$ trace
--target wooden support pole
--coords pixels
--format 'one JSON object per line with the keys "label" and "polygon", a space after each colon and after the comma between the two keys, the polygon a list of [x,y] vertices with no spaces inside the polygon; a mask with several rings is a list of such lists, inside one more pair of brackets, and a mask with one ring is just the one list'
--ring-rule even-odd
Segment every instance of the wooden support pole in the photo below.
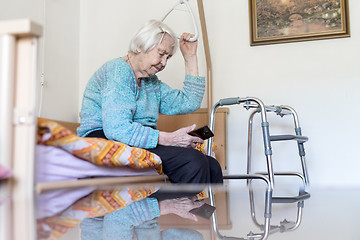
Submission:
{"label": "wooden support pole", "polygon": [[206,22],[204,9],[203,0],[197,0],[199,14],[200,20],[203,39],[203,43],[204,47],[206,60],[207,74],[207,104],[208,114],[210,115],[213,103],[212,100],[212,65],[210,51],[208,36]]}

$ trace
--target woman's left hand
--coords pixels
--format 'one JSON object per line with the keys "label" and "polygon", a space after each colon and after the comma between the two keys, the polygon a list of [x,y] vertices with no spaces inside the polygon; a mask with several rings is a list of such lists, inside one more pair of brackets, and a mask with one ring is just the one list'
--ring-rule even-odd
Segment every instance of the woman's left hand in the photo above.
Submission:
{"label": "woman's left hand", "polygon": [[185,62],[186,74],[194,76],[198,75],[197,54],[197,41],[192,41],[194,42],[188,41],[195,35],[188,33],[183,33],[180,38],[179,42],[179,46]]}
{"label": "woman's left hand", "polygon": [[180,38],[179,42],[179,46],[185,61],[190,60],[192,59],[190,58],[196,57],[197,53],[197,41],[192,41],[194,42],[188,41],[195,35],[188,33],[183,33]]}

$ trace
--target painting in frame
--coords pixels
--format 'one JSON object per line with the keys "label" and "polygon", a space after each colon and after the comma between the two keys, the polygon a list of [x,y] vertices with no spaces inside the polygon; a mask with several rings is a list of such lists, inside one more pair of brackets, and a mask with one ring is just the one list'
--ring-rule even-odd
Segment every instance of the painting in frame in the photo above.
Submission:
{"label": "painting in frame", "polygon": [[249,0],[250,30],[250,46],[280,43],[324,39],[344,37],[350,37],[350,32],[348,6],[348,0]]}

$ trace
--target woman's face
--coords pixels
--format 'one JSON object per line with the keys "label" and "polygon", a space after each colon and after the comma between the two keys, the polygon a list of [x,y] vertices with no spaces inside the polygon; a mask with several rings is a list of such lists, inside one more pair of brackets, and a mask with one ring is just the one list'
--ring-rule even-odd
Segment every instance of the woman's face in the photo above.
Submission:
{"label": "woman's face", "polygon": [[152,49],[146,53],[140,53],[141,58],[140,59],[140,66],[141,70],[145,76],[151,76],[156,74],[164,69],[167,63],[167,60],[172,56],[171,54],[173,51],[174,46],[174,42],[172,38],[167,34],[166,33],[163,37],[162,41],[156,46]]}

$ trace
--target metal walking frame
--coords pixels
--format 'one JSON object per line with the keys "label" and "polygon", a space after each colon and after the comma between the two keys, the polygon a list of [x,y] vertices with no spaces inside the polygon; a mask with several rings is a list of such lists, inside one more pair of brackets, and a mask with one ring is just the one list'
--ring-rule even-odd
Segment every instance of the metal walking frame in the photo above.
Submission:
{"label": "metal walking frame", "polygon": [[[282,232],[294,230],[300,225],[302,214],[302,209],[304,205],[304,200],[311,196],[305,189],[309,182],[305,159],[305,151],[303,145],[309,138],[302,136],[297,114],[294,109],[288,106],[265,106],[263,102],[258,98],[250,97],[242,98],[238,97],[236,98],[227,98],[219,100],[213,107],[210,116],[209,127],[213,132],[215,123],[215,116],[216,110],[220,107],[228,105],[236,105],[243,104],[246,109],[255,109],[249,117],[248,132],[247,168],[247,173],[240,175],[225,175],[223,179],[230,179],[237,180],[246,179],[249,187],[249,191],[251,215],[254,222],[262,231],[261,233],[248,233],[247,238],[229,237],[223,236],[220,232],[217,226],[216,210],[211,218],[212,229],[218,239],[237,239],[244,240],[267,239],[270,233],[279,231]],[[292,172],[274,172],[272,161],[272,152],[271,141],[287,141],[289,140],[295,140],[298,146],[302,169],[302,173]],[[256,113],[260,113],[263,140],[267,167],[267,172],[261,172],[253,173],[251,167],[252,140],[253,124],[253,119]],[[274,183],[274,176],[295,176],[300,178],[304,185],[300,188],[298,196],[282,197],[273,197]],[[267,117],[267,112],[272,112],[282,117],[286,115],[292,115],[294,119],[295,129],[295,135],[278,135],[270,136],[269,123]],[[285,220],[280,223],[280,225],[274,226],[270,225],[272,203],[298,203],[297,219],[294,222]],[[262,180],[267,184],[265,195],[264,224],[260,224],[255,215],[254,195],[252,189],[252,181],[257,179]],[[209,198],[211,206],[215,206],[214,192],[211,186],[209,188]],[[212,150],[213,138],[209,138],[207,146],[207,154],[210,155]]]}

